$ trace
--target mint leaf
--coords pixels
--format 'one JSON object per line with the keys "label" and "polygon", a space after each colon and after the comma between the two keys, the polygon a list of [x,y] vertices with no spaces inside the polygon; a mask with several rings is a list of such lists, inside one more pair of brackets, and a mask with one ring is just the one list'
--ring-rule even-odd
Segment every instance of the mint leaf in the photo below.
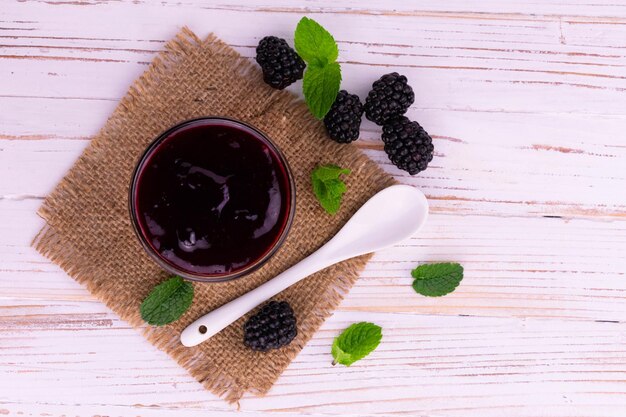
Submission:
{"label": "mint leaf", "polygon": [[382,338],[382,328],[372,323],[366,322],[362,322],[353,324],[343,331],[334,341],[331,350],[332,355],[334,359],[333,365],[337,363],[349,366],[355,362],[365,357],[377,348]]}
{"label": "mint leaf", "polygon": [[338,63],[331,63],[322,67],[308,66],[303,79],[303,91],[306,103],[312,113],[316,118],[321,119],[327,114],[335,100],[339,91],[341,79],[341,71]]}
{"label": "mint leaf", "polygon": [[422,295],[432,297],[437,297],[445,295],[455,290],[463,278],[463,267],[457,263],[438,263],[434,264],[427,264],[421,265],[414,269],[411,273],[414,279],[413,287],[416,292]]}
{"label": "mint leaf", "polygon": [[140,309],[141,316],[147,323],[158,326],[170,323],[178,319],[185,313],[192,303],[194,292],[193,285],[178,276],[175,276],[157,285],[141,304]]}
{"label": "mint leaf", "polygon": [[323,208],[330,214],[334,214],[339,210],[342,198],[347,189],[345,183],[338,178],[343,174],[348,175],[351,171],[347,169],[343,169],[335,165],[323,165],[315,168],[311,175],[313,192]]}
{"label": "mint leaf", "polygon": [[294,37],[295,48],[301,58],[309,64],[321,67],[333,62],[338,58],[338,47],[332,35],[317,22],[304,16],[299,22],[296,29]]}

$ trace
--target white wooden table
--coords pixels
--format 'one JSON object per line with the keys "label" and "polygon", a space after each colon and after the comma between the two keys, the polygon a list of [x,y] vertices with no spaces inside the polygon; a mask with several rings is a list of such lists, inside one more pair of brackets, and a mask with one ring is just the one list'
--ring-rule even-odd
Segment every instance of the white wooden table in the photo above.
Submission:
{"label": "white wooden table", "polygon": [[[385,72],[398,71],[407,75],[417,94],[409,114],[434,136],[436,155],[428,171],[411,178],[392,167],[383,153],[377,127],[365,122],[360,147],[401,181],[421,188],[428,195],[433,213],[424,231],[405,245],[377,254],[345,301],[264,398],[244,397],[240,412],[253,416],[375,416],[385,415],[440,416],[625,416],[626,406],[626,1],[548,0],[527,1],[407,0],[253,0],[80,0],[0,0],[0,415],[222,416],[237,410],[209,393],[164,354],[153,347],[60,270],[29,247],[31,239],[43,224],[34,212],[111,113],[133,79],[143,72],[157,51],[185,24],[202,36],[212,31],[250,58],[260,37],[273,34],[290,39],[296,23],[304,13],[325,25],[339,42],[345,88],[364,98],[372,82]],[[384,326],[384,341],[373,355],[350,368],[330,366],[330,341],[350,322],[370,320]],[[456,293],[438,300],[417,296],[411,289],[410,269],[421,261],[455,260],[464,264],[467,276]]]}

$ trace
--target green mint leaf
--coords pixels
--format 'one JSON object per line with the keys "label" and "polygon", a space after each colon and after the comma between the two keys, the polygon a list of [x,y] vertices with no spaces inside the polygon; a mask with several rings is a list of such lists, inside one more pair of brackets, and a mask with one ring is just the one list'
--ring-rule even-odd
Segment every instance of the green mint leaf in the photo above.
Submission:
{"label": "green mint leaf", "polygon": [[343,169],[335,165],[322,165],[315,168],[311,175],[313,191],[321,206],[330,214],[334,214],[339,210],[342,198],[347,189],[345,183],[338,178],[342,175],[348,175],[351,171],[347,169]]}
{"label": "green mint leaf", "polygon": [[313,115],[319,119],[323,119],[330,109],[336,98],[339,91],[341,79],[341,71],[338,63],[331,63],[322,67],[314,66],[308,66],[303,79],[303,91],[306,103]]}
{"label": "green mint leaf", "polygon": [[416,292],[422,295],[432,297],[437,297],[445,295],[455,290],[463,278],[463,267],[457,263],[438,263],[434,264],[427,264],[421,265],[414,269],[411,273],[414,279],[413,287]]}
{"label": "green mint leaf", "polygon": [[338,47],[332,35],[317,22],[307,17],[303,17],[298,24],[294,36],[295,49],[303,60],[310,64],[316,65],[322,67],[337,60],[338,56]]}
{"label": "green mint leaf", "polygon": [[152,325],[161,326],[172,322],[178,319],[185,313],[192,303],[194,292],[193,285],[178,276],[175,276],[157,285],[141,304],[140,309],[141,316],[143,320]]}
{"label": "green mint leaf", "polygon": [[382,328],[372,323],[366,322],[361,322],[352,325],[342,332],[334,341],[331,350],[332,355],[334,359],[333,364],[339,363],[348,366],[365,357],[377,348],[382,338]]}

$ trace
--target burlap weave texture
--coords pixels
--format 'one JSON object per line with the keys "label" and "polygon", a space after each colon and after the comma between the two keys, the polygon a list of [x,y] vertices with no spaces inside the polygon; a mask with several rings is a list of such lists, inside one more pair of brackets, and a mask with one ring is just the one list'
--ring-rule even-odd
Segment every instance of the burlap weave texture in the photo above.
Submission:
{"label": "burlap weave texture", "polygon": [[[150,342],[167,353],[208,389],[232,402],[237,400],[246,392],[264,394],[338,304],[357,278],[370,256],[363,256],[338,264],[312,276],[280,294],[277,299],[290,301],[298,319],[298,337],[288,347],[269,353],[255,353],[245,348],[242,342],[243,318],[206,342],[194,348],[184,348],[179,341],[180,332],[198,317],[252,289],[299,261],[327,241],[368,198],[395,181],[352,145],[339,145],[328,139],[321,122],[312,117],[304,104],[289,92],[273,90],[263,83],[259,68],[212,35],[203,41],[184,28],[155,59],[147,71],[133,84],[112,115],[59,185],[46,199],[39,211],[47,224],[33,243],[38,250],[60,266],[123,319],[140,330]],[[247,122],[265,132],[284,153],[291,167],[296,183],[296,212],[293,226],[283,246],[262,268],[241,279],[219,284],[195,284],[195,297],[192,307],[181,319],[170,325],[157,328],[146,325],[140,318],[138,306],[155,285],[168,277],[146,254],[134,234],[129,217],[127,195],[132,170],[142,151],[161,132],[182,121],[200,116],[226,116]],[[319,163],[333,163],[353,170],[346,180],[348,190],[339,213],[333,217],[325,213],[311,193],[310,172]]]}

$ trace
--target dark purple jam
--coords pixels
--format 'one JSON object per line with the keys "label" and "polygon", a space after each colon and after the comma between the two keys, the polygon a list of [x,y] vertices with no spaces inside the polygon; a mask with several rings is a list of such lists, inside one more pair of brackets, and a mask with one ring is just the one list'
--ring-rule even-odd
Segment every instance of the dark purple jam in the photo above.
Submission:
{"label": "dark purple jam", "polygon": [[200,119],[182,125],[167,134],[152,149],[138,169],[134,197],[135,213],[140,231],[148,244],[166,263],[191,274],[211,276],[228,275],[247,268],[265,256],[280,239],[287,224],[291,207],[291,190],[287,169],[274,147],[258,131],[233,121],[218,119]]}

